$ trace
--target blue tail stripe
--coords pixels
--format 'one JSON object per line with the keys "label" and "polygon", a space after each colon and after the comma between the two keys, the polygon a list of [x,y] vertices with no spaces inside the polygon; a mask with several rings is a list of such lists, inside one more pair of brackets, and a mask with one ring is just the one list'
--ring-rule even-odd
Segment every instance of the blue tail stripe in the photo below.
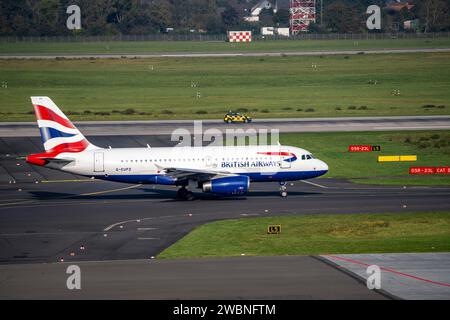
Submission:
{"label": "blue tail stripe", "polygon": [[50,139],[54,138],[67,137],[72,137],[76,135],[77,134],[67,133],[63,132],[53,128],[47,127],[41,127],[40,130],[41,136],[44,143]]}

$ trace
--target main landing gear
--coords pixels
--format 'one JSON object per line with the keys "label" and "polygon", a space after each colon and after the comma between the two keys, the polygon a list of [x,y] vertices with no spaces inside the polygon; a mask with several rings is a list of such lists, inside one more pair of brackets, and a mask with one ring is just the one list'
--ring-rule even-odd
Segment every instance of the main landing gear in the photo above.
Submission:
{"label": "main landing gear", "polygon": [[187,190],[185,186],[183,186],[178,190],[177,195],[178,198],[183,200],[190,201],[194,200],[194,195],[191,191]]}
{"label": "main landing gear", "polygon": [[287,191],[286,182],[280,182],[280,196],[283,198],[287,197],[288,193]]}

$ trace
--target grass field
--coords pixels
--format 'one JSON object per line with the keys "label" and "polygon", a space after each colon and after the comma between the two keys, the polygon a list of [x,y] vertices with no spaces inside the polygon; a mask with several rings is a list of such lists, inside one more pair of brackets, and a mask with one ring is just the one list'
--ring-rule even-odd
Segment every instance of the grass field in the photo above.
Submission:
{"label": "grass field", "polygon": [[450,38],[438,38],[434,39],[403,39],[381,40],[278,40],[256,41],[249,43],[228,43],[224,41],[123,41],[101,42],[51,42],[47,43],[31,42],[2,43],[0,47],[0,54],[6,55],[15,54],[137,54],[187,52],[240,52],[301,51],[355,50],[386,49],[429,48],[446,48],[450,47]]}
{"label": "grass field", "polygon": [[[450,166],[450,131],[415,131],[413,132],[369,132],[347,133],[302,133],[282,134],[279,139],[282,144],[302,147],[312,152],[319,158],[325,161],[329,166],[329,171],[323,178],[338,178],[349,179],[354,182],[361,183],[397,185],[450,185],[450,175],[409,175],[409,166]],[[419,159],[415,162],[405,162],[377,163],[377,155],[417,155]],[[381,152],[357,153],[348,152],[348,145],[381,145]]]}
{"label": "grass field", "polygon": [[[201,226],[161,253],[157,258],[187,258],[237,256],[244,254],[248,256],[343,254],[370,253],[432,252],[448,252],[450,248],[450,212],[445,213],[375,214],[286,216],[282,217],[250,218],[214,222]],[[267,226],[271,224],[281,224],[281,234],[275,235],[267,235]]]}
{"label": "grass field", "polygon": [[[158,58],[146,59],[56,60],[42,61],[0,60],[0,121],[34,121],[29,95],[48,95],[75,120],[187,119],[222,118],[224,113],[230,109],[244,109],[255,118],[394,115],[425,115],[450,114],[450,53],[420,53],[414,54],[397,54],[342,56],[206,58]],[[394,90],[399,90],[400,95],[393,95]]]}

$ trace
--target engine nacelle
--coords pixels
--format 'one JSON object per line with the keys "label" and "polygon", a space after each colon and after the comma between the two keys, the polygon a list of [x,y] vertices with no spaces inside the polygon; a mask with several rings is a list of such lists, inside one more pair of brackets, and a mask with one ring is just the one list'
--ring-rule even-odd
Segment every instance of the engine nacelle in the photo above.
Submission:
{"label": "engine nacelle", "polygon": [[203,184],[203,192],[208,192],[217,194],[230,195],[239,195],[244,194],[248,191],[250,183],[249,177],[245,176],[232,176],[228,177],[216,178],[204,183]]}

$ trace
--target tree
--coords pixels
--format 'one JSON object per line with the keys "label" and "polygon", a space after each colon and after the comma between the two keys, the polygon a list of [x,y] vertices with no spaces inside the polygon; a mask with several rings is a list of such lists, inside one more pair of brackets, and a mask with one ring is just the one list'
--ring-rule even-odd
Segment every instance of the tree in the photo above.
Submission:
{"label": "tree", "polygon": [[226,27],[231,27],[237,25],[239,22],[239,15],[235,8],[230,6],[223,11],[221,15],[222,19],[223,22]]}
{"label": "tree", "polygon": [[112,21],[108,21],[108,17],[110,17],[110,14],[114,12],[113,1],[111,0],[79,0],[72,3],[80,6],[82,16],[81,20],[83,31],[88,34],[93,35],[98,35],[113,34],[117,33],[117,29]]}
{"label": "tree", "polygon": [[273,25],[274,17],[273,9],[270,8],[270,9],[263,8],[260,12],[259,17],[260,24],[263,26],[271,26]]}
{"label": "tree", "polygon": [[151,28],[156,31],[164,29],[173,25],[172,12],[173,8],[171,3],[166,0],[160,0],[151,4],[149,10],[149,15]]}
{"label": "tree", "polygon": [[363,23],[362,19],[357,10],[354,6],[350,5],[345,2],[341,0],[337,0],[328,5],[324,11],[324,23],[327,29],[328,29],[332,32],[340,33],[359,32],[362,30]]}
{"label": "tree", "polygon": [[414,4],[417,6],[416,11],[421,23],[424,27],[424,32],[448,30],[450,26],[450,5],[448,0],[423,0],[419,1],[415,1]]}
{"label": "tree", "polygon": [[211,16],[207,19],[205,27],[207,31],[210,33],[216,34],[225,33],[226,31],[225,25],[220,17],[215,16]]}
{"label": "tree", "polygon": [[320,24],[312,22],[308,27],[308,32],[313,33],[325,33],[324,29],[322,28]]}
{"label": "tree", "polygon": [[285,26],[289,26],[290,14],[288,9],[280,9],[274,14],[273,19],[273,23],[274,21],[275,25],[285,27]]}
{"label": "tree", "polygon": [[30,31],[32,30],[31,22],[32,12],[31,8],[27,0],[2,0],[0,3],[0,35],[10,35],[23,36],[32,35]]}
{"label": "tree", "polygon": [[206,22],[212,18],[217,17],[217,13],[215,0],[191,0],[190,13],[190,21],[189,26],[194,27],[198,30],[199,29],[206,29]]}
{"label": "tree", "polygon": [[31,23],[36,34],[40,35],[49,36],[61,34],[63,28],[67,28],[65,24],[60,24],[61,21],[59,16],[60,14],[60,4],[59,0],[47,0],[39,1],[35,0],[30,2],[32,13]]}

